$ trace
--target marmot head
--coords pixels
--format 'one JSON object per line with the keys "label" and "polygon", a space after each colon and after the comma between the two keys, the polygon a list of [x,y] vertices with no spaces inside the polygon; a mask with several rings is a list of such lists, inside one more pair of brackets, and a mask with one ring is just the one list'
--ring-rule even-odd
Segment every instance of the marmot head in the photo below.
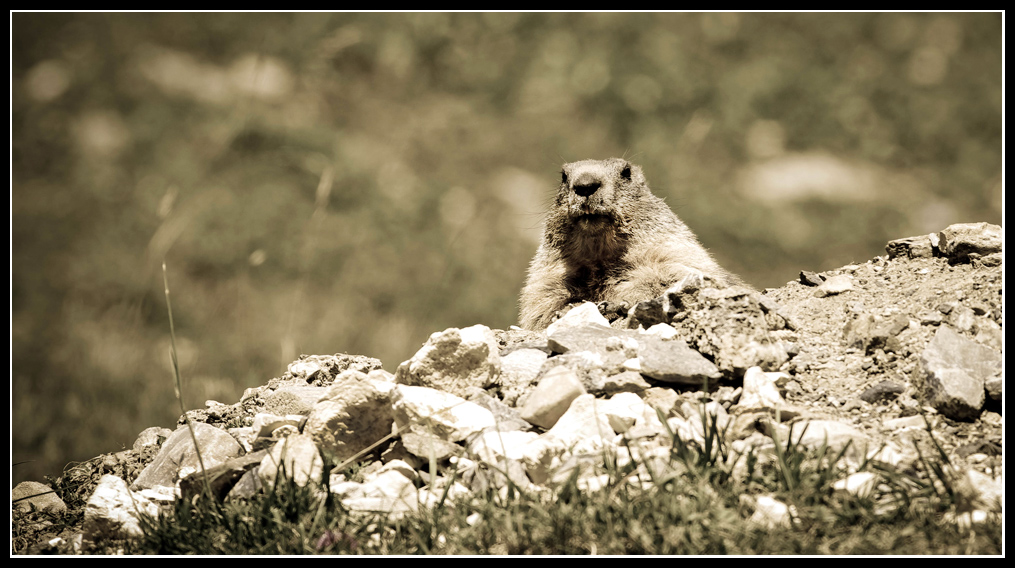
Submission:
{"label": "marmot head", "polygon": [[617,255],[624,249],[627,238],[627,226],[633,213],[641,207],[648,190],[641,168],[623,159],[611,158],[606,160],[585,160],[565,164],[562,169],[560,185],[555,200],[555,205],[548,219],[546,236],[548,243],[568,257],[591,261]]}
{"label": "marmot head", "polygon": [[555,204],[558,210],[580,225],[596,226],[601,223],[623,223],[626,209],[637,203],[647,186],[642,171],[638,166],[620,158],[611,158],[606,160],[586,160],[565,164],[562,169],[560,186],[556,198]]}

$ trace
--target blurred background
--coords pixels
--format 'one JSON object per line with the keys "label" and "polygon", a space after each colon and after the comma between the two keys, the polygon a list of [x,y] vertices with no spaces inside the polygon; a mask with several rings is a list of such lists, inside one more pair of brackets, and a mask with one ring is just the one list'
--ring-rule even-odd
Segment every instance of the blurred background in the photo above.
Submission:
{"label": "blurred background", "polygon": [[178,413],[169,358],[169,328],[161,266],[166,261],[187,408],[201,407],[208,398],[234,404],[246,388],[264,384],[299,355],[343,352],[378,357],[391,372],[435,331],[480,323],[499,329],[517,323],[517,298],[564,161],[621,156],[641,165],[650,183],[723,264],[758,288],[782,286],[803,270],[821,271],[883,255],[886,240],[940,230],[952,222],[1002,222],[1002,19],[1000,14],[691,14],[12,14],[12,335],[11,428],[12,462],[12,482],[58,474],[66,463],[130,447],[139,432],[149,426],[174,427]]}

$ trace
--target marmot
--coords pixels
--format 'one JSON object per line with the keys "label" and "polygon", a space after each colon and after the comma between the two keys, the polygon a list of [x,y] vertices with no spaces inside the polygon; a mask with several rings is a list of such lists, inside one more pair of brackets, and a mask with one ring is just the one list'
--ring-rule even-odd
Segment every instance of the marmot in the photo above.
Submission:
{"label": "marmot", "polygon": [[520,322],[523,329],[544,330],[558,311],[575,302],[626,302],[631,305],[659,296],[670,286],[694,271],[710,276],[723,285],[742,285],[740,278],[720,267],[693,234],[662,200],[651,193],[640,167],[622,159],[613,158],[606,160],[587,160],[564,164],[559,190],[545,223],[543,239],[530,265],[527,280],[520,297]]}

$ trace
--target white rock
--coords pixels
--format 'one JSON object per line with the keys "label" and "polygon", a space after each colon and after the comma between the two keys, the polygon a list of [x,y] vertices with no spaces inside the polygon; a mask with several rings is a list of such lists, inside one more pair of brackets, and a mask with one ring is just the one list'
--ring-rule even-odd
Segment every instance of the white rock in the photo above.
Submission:
{"label": "white rock", "polygon": [[520,412],[521,418],[532,424],[545,428],[551,428],[570,406],[573,400],[586,392],[577,374],[572,370],[562,365],[549,370],[540,381],[534,391],[527,397],[526,402]]}
{"label": "white rock", "polygon": [[639,330],[639,333],[656,335],[663,339],[671,339],[677,336],[678,332],[671,325],[663,323],[659,323],[650,327],[646,330]]}
{"label": "white rock", "polygon": [[770,496],[766,495],[762,495],[756,497],[755,504],[755,510],[750,519],[751,521],[762,525],[772,529],[779,527],[792,527],[792,518],[793,508]]}
{"label": "white rock", "polygon": [[567,411],[545,435],[561,441],[570,446],[579,445],[589,445],[589,447],[602,447],[605,440],[612,439],[616,434],[605,415],[600,408],[603,403],[590,394],[584,394],[575,399],[571,404]]}
{"label": "white rock", "polygon": [[835,490],[842,491],[861,498],[865,498],[870,497],[878,484],[877,475],[871,472],[859,472],[850,475],[843,479],[837,481],[832,485]]}
{"label": "white rock", "polygon": [[494,430],[489,430],[484,432],[471,442],[469,449],[472,454],[481,460],[489,464],[499,463],[503,458],[518,460],[522,459],[526,445],[539,436],[534,432],[515,431],[501,432]]}
{"label": "white rock", "polygon": [[779,392],[776,381],[787,374],[779,372],[765,372],[757,365],[746,370],[743,380],[743,390],[737,406],[744,409],[757,408],[778,408],[786,404]]}
{"label": "white rock", "polygon": [[399,365],[395,374],[396,382],[405,385],[430,387],[460,396],[466,396],[468,387],[486,388],[496,384],[500,374],[500,360],[498,344],[493,332],[486,326],[477,325],[461,329],[453,328],[433,333],[425,344],[413,357]]}
{"label": "white rock", "polygon": [[157,517],[159,511],[158,506],[139,494],[132,494],[126,483],[118,477],[108,474],[101,477],[95,490],[86,503],[83,532],[89,540],[98,541],[111,538],[116,539],[131,538],[143,536],[139,521],[139,513]]}
{"label": "white rock", "polygon": [[359,375],[342,373],[329,388],[324,398],[315,404],[307,419],[304,429],[322,449],[331,453],[338,462],[344,461],[390,434],[393,421],[391,406],[391,393],[394,385],[390,382],[373,380]]}
{"label": "white rock", "polygon": [[552,335],[556,332],[567,328],[578,327],[591,323],[609,327],[609,322],[599,311],[597,306],[590,302],[585,302],[571,309],[562,317],[548,326],[546,330],[546,336]]}
{"label": "white rock", "polygon": [[501,383],[513,385],[520,384],[528,385],[535,379],[539,372],[541,367],[548,357],[546,353],[538,349],[525,348],[516,350],[509,353],[501,358]]}
{"label": "white rock", "polygon": [[607,417],[614,430],[619,433],[623,433],[636,426],[645,426],[659,433],[664,430],[655,409],[648,405],[637,395],[633,393],[618,393],[601,405],[601,410]]}
{"label": "white rock", "polygon": [[396,385],[392,395],[392,405],[396,428],[400,430],[410,427],[423,434],[432,434],[450,442],[457,442],[475,433],[496,425],[496,420],[490,411],[476,404],[454,395],[429,388],[404,385]]}
{"label": "white rock", "polygon": [[824,297],[839,294],[853,289],[852,278],[847,275],[837,275],[829,278],[815,289],[814,296],[819,297]]}
{"label": "white rock", "polygon": [[254,417],[253,422],[251,427],[258,437],[270,437],[275,429],[286,425],[298,427],[302,418],[300,415],[291,415],[284,417],[266,413],[257,413]]}
{"label": "white rock", "polygon": [[636,358],[632,358],[624,361],[622,365],[624,370],[628,371],[641,372],[641,364],[640,359]]}
{"label": "white rock", "polygon": [[565,455],[578,455],[600,453],[607,447],[613,447],[613,439],[616,434],[607,417],[599,408],[603,403],[590,394],[585,394],[575,399],[567,411],[550,430],[527,444],[523,450],[522,461],[531,480],[538,484],[545,483],[553,473],[563,462]]}
{"label": "white rock", "polygon": [[258,474],[261,481],[266,487],[273,487],[279,472],[280,467],[284,467],[285,472],[297,485],[304,486],[311,482],[320,483],[323,477],[323,462],[313,438],[308,434],[296,434],[280,440],[273,446],[271,451],[263,458],[258,469]]}

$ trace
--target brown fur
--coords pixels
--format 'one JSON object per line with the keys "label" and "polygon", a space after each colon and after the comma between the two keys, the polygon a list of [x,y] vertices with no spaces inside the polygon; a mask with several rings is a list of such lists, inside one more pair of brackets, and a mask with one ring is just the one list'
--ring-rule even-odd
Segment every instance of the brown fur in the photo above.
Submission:
{"label": "brown fur", "polygon": [[661,199],[652,194],[639,167],[622,159],[613,158],[601,161],[587,160],[563,165],[561,186],[546,220],[543,240],[530,265],[528,278],[520,297],[520,317],[522,327],[535,330],[545,329],[558,311],[575,302],[627,302],[631,304],[656,297],[684,276],[697,271],[725,285],[743,284],[741,280],[718,265],[690,231]]}

